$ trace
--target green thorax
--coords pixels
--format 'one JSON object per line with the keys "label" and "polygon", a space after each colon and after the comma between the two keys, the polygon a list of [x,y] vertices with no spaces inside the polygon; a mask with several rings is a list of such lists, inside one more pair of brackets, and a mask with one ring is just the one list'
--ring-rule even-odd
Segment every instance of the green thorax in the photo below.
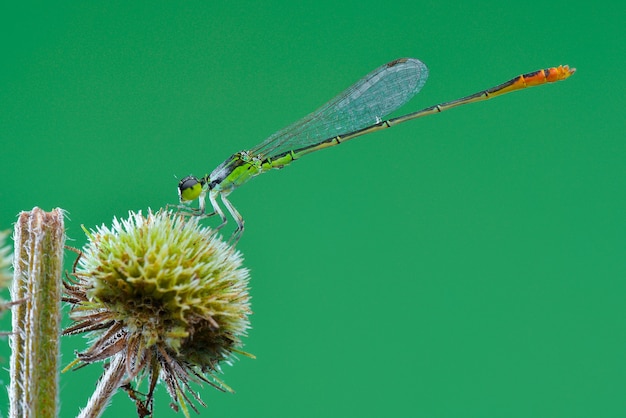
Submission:
{"label": "green thorax", "polygon": [[296,155],[291,151],[278,155],[274,158],[264,157],[260,155],[252,155],[247,151],[242,151],[234,154],[213,170],[206,180],[209,190],[214,190],[220,192],[229,192],[244,184],[252,178],[273,168],[282,168],[296,159]]}

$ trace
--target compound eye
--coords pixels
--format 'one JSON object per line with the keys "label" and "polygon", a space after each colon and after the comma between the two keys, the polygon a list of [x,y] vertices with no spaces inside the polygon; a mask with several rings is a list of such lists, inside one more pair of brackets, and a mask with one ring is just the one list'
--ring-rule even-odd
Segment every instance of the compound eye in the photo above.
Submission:
{"label": "compound eye", "polygon": [[179,182],[178,187],[179,198],[181,202],[191,201],[198,198],[202,191],[202,184],[195,176],[189,176],[184,178]]}

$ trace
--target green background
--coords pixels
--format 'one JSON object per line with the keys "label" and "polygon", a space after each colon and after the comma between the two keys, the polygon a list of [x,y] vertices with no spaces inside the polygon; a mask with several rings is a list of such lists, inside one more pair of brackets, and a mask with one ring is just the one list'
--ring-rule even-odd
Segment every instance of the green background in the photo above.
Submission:
{"label": "green background", "polygon": [[[203,417],[626,417],[625,246],[626,183],[624,2],[521,2],[345,1],[290,2],[268,1],[201,2],[4,2],[0,9],[0,140],[2,144],[0,227],[10,229],[19,211],[34,207],[67,209],[68,244],[81,247],[86,241],[80,225],[91,228],[133,211],[176,203],[176,177],[206,174],[234,152],[251,147],[275,131],[310,112],[379,65],[405,55],[422,59],[430,68],[430,78],[420,95],[401,111],[408,112],[495,85],[518,74],[564,63],[579,69],[568,81],[508,95],[402,125],[302,159],[288,168],[261,176],[230,196],[246,220],[247,229],[239,246],[252,273],[253,317],[245,349],[257,356],[224,367],[223,379],[237,391],[233,396],[202,387]],[[74,416],[93,388],[102,367],[94,365],[61,376],[61,417]],[[121,393],[104,416],[132,416],[135,406]],[[63,339],[63,365],[87,345],[83,337]],[[157,417],[182,416],[171,411],[165,389],[158,389]],[[8,363],[8,348],[0,352]]]}

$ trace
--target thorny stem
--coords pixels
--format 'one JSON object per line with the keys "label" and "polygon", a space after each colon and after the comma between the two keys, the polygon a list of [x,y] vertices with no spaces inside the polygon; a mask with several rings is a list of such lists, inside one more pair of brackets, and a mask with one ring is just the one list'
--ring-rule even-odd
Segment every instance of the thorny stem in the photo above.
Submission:
{"label": "thorny stem", "polygon": [[59,208],[47,213],[36,207],[31,212],[21,212],[14,231],[14,276],[11,293],[13,303],[12,312],[12,331],[10,342],[12,350],[10,366],[11,381],[9,390],[10,404],[9,416],[13,418],[51,418],[56,416],[58,411],[58,370],[59,354],[61,279],[65,236],[64,231],[63,211]]}
{"label": "thorny stem", "polygon": [[80,413],[77,418],[96,418],[101,416],[108,404],[111,398],[121,386],[126,370],[123,354],[118,353],[114,356],[109,364],[107,369],[98,382],[96,389],[89,400],[85,408]]}

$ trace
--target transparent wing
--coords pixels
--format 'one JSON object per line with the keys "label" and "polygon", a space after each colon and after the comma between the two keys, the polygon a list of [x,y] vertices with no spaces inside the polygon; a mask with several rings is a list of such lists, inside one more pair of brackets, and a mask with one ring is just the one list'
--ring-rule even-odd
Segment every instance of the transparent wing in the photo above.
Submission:
{"label": "transparent wing", "polygon": [[428,77],[428,69],[420,60],[408,58],[403,58],[391,62],[378,68],[311,114],[275,133],[250,151],[254,155],[265,157],[273,157],[288,151],[317,144],[327,139],[353,132],[382,121],[385,117],[406,103],[421,90]]}

